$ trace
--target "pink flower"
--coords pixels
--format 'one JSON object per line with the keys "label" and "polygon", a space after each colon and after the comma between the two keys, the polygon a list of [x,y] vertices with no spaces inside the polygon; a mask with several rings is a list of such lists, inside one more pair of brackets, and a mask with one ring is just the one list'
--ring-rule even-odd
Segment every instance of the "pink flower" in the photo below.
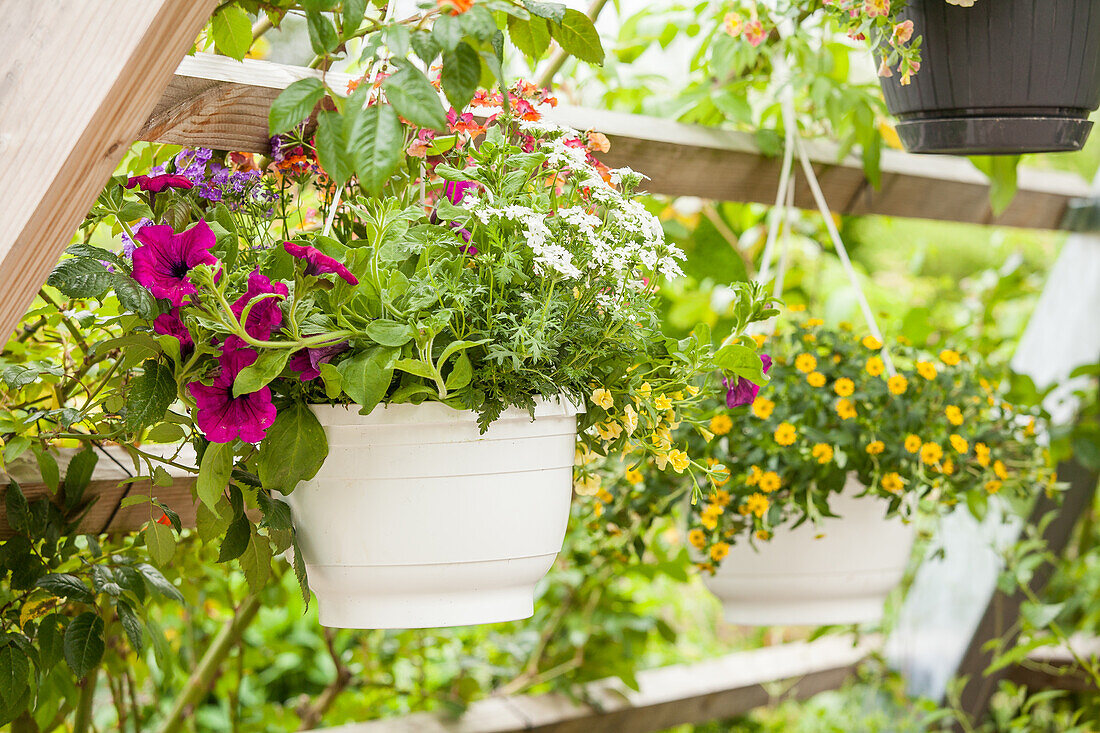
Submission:
{"label": "pink flower", "polygon": [[893,76],[893,73],[885,57],[883,57],[880,64],[878,71],[878,77],[888,78]]}
{"label": "pink flower", "polygon": [[[249,336],[259,340],[268,340],[273,330],[280,326],[282,321],[282,313],[278,301],[288,295],[288,288],[283,282],[273,282],[256,269],[249,275],[246,292],[231,305],[231,309],[237,318],[241,318],[248,303],[259,296],[273,294],[277,297],[267,297],[256,301],[251,308],[243,325]],[[230,336],[226,341],[226,348],[238,348],[244,346],[244,342],[236,336]]]}
{"label": "pink flower", "polygon": [[766,36],[761,21],[754,19],[745,24],[743,32],[744,38],[754,47],[759,46],[764,40]]}
{"label": "pink flower", "polygon": [[472,181],[464,180],[462,181],[447,181],[444,189],[446,198],[453,204],[457,205],[462,201],[467,190],[478,188],[478,184]]}
{"label": "pink flower", "polygon": [[[754,383],[744,378],[738,378],[735,384],[731,384],[723,377],[723,385],[727,390],[726,402],[729,409],[753,403],[759,393],[760,387]],[[766,354],[760,354],[763,373],[767,374],[772,364],[772,358]]]}
{"label": "pink flower", "polygon": [[146,225],[135,233],[135,239],[142,245],[133,250],[133,278],[150,291],[153,296],[167,299],[175,306],[183,305],[186,296],[198,292],[188,277],[190,270],[198,265],[215,265],[219,262],[210,250],[216,244],[216,237],[205,222],[201,220],[191,228],[177,235],[169,225]]}
{"label": "pink flower", "polygon": [[864,5],[864,14],[869,18],[881,16],[886,16],[890,10],[890,0],[865,0]]}
{"label": "pink flower", "polygon": [[294,353],[289,361],[289,365],[292,370],[299,372],[299,380],[305,382],[310,381],[320,376],[319,368],[321,364],[328,363],[334,357],[348,348],[345,342],[324,347],[303,349]]}
{"label": "pink flower", "polygon": [[723,23],[723,28],[727,34],[735,38],[741,35],[743,27],[743,22],[741,16],[735,12],[729,12],[724,16]]}
{"label": "pink flower", "polygon": [[185,176],[165,174],[154,176],[141,175],[129,178],[125,186],[128,189],[132,189],[136,186],[147,192],[158,193],[167,188],[192,189],[195,184]]}
{"label": "pink flower", "polygon": [[197,381],[189,383],[189,389],[196,403],[196,424],[209,441],[219,443],[227,443],[237,438],[249,443],[259,442],[266,437],[266,430],[274,422],[277,412],[272,402],[270,388],[266,386],[255,392],[244,394],[238,397],[233,397],[233,382],[239,372],[254,362],[258,356],[256,351],[249,349],[232,349],[224,352],[218,359],[220,370],[209,387]]}
{"label": "pink flower", "polygon": [[900,45],[906,43],[911,40],[914,30],[914,24],[912,20],[906,20],[895,25],[892,32],[894,45]]}
{"label": "pink flower", "polygon": [[155,333],[174,336],[180,343],[181,358],[185,358],[193,351],[194,345],[193,338],[181,320],[179,308],[174,308],[170,311],[157,316],[153,323],[153,329]]}
{"label": "pink flower", "polygon": [[284,242],[284,249],[293,256],[306,261],[305,275],[318,276],[322,274],[335,274],[339,276],[351,285],[358,285],[358,280],[348,269],[336,260],[326,255],[316,248],[302,245],[296,245],[290,242]]}

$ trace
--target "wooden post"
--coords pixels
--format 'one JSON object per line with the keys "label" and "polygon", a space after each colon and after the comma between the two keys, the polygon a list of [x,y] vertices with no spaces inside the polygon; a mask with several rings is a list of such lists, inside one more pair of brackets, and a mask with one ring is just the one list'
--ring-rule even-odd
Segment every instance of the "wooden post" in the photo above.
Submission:
{"label": "wooden post", "polygon": [[214,7],[214,0],[0,0],[0,36],[5,44],[0,60],[0,229],[0,344],[6,341],[110,175],[130,145]]}

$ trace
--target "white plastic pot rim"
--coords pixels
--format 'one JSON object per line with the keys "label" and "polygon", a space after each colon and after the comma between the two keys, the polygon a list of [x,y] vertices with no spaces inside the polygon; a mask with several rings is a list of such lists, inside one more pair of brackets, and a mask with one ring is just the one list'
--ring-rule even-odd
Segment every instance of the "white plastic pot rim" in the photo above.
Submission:
{"label": "white plastic pot rim", "polygon": [[[358,414],[358,405],[312,404],[310,408],[323,424],[331,426],[362,426],[451,424],[476,422],[478,416],[474,411],[456,409],[439,402],[424,402],[420,404],[403,403],[397,404],[379,404],[367,415]],[[585,411],[583,407],[575,404],[564,394],[553,400],[535,398],[534,417],[571,417]],[[515,421],[532,421],[531,413],[522,408],[508,408],[492,423]]]}

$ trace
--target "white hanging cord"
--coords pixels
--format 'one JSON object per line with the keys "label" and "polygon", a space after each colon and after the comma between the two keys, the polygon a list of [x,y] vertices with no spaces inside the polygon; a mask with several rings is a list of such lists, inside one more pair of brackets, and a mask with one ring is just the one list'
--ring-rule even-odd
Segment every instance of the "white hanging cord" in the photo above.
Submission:
{"label": "white hanging cord", "polygon": [[322,235],[328,237],[331,230],[338,207],[340,203],[343,189],[343,186],[339,186],[336,191],[324,226],[322,231]]}
{"label": "white hanging cord", "polygon": [[[778,299],[782,296],[785,278],[789,263],[791,231],[793,227],[795,218],[794,203],[795,180],[792,178],[788,183],[786,193],[783,215],[784,226],[782,243],[773,291],[773,296]],[[774,331],[774,324],[772,330]]]}
{"label": "white hanging cord", "polygon": [[858,303],[872,336],[882,344],[881,353],[888,375],[896,377],[897,373],[885,344],[886,343],[860,284],[858,276],[851,262],[832,215],[829,209],[801,139],[796,135],[795,144],[802,169],[815,202],[824,220],[825,225],[835,249],[856,294]]}

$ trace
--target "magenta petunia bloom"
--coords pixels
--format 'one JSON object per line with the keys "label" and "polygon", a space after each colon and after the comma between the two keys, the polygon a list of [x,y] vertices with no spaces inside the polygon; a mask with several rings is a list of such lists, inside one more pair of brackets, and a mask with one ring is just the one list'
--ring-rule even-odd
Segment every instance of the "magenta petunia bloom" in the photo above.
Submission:
{"label": "magenta petunia bloom", "polygon": [[195,381],[189,384],[189,389],[196,403],[196,423],[207,439],[217,443],[227,443],[237,438],[249,443],[256,443],[266,438],[266,430],[274,422],[277,412],[272,402],[270,388],[266,386],[258,391],[233,397],[233,382],[239,372],[254,362],[258,356],[256,351],[249,349],[226,350],[218,359],[220,370],[210,386]]}
{"label": "magenta petunia bloom", "polygon": [[[246,292],[231,304],[231,310],[237,318],[241,318],[248,303],[260,295],[273,294],[277,297],[264,298],[255,302],[249,311],[247,319],[243,324],[248,335],[258,340],[268,340],[274,330],[281,325],[283,315],[278,302],[288,295],[288,288],[283,282],[273,282],[257,270],[249,274]],[[226,343],[226,348],[236,348],[245,345],[241,339],[231,336]]]}
{"label": "magenta petunia bloom", "polygon": [[[723,377],[723,385],[727,390],[726,401],[728,408],[733,408],[751,404],[757,397],[760,387],[754,383],[744,378],[738,378],[735,384],[732,385]],[[766,375],[772,364],[771,356],[761,353],[762,369]]]}
{"label": "magenta petunia bloom", "polygon": [[478,188],[478,183],[471,181],[464,180],[462,181],[448,181],[445,185],[444,193],[446,197],[451,203],[456,205],[460,203],[468,190]]}
{"label": "magenta petunia bloom", "polygon": [[348,349],[346,342],[333,345],[299,350],[292,355],[289,361],[289,367],[293,370],[299,372],[299,380],[305,382],[310,381],[320,376],[319,368],[321,364],[327,363],[338,354]]}
{"label": "magenta petunia bloom", "polygon": [[190,270],[199,264],[215,265],[219,262],[211,251],[216,243],[216,237],[204,220],[200,220],[188,230],[178,234],[168,225],[146,225],[135,233],[135,239],[141,244],[133,252],[133,278],[149,290],[154,297],[167,299],[175,306],[183,305],[186,296],[198,292],[188,277]]}
{"label": "magenta petunia bloom", "polygon": [[157,316],[153,323],[154,332],[165,335],[170,335],[178,339],[180,343],[181,358],[185,358],[191,354],[194,348],[193,338],[181,319],[179,309],[174,307],[171,311]]}
{"label": "magenta petunia bloom", "polygon": [[336,274],[352,285],[358,285],[358,280],[346,267],[336,260],[326,255],[316,248],[302,245],[296,245],[290,242],[284,242],[284,249],[294,257],[305,260],[307,264],[305,271],[305,275],[317,276],[324,274]]}
{"label": "magenta petunia bloom", "polygon": [[125,186],[128,190],[138,186],[146,192],[158,193],[167,188],[191,189],[196,184],[182,175],[165,174],[153,176],[141,175],[129,178]]}

